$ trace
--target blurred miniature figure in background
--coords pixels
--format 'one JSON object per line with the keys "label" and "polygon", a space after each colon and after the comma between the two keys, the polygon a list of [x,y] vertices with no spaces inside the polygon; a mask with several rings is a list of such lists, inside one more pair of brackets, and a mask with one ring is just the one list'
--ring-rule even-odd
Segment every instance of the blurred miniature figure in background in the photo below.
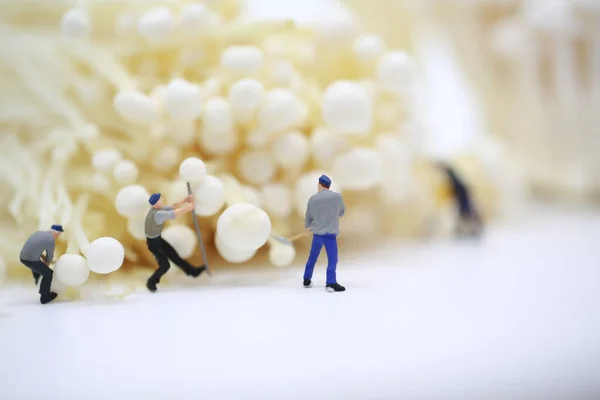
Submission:
{"label": "blurred miniature figure in background", "polygon": [[337,283],[336,272],[338,257],[337,235],[339,234],[339,220],[345,213],[345,206],[341,194],[330,190],[331,182],[329,177],[323,175],[319,178],[318,185],[318,192],[309,199],[307,206],[305,217],[305,228],[307,234],[313,233],[313,238],[309,256],[306,265],[304,275],[304,287],[311,287],[311,281],[314,269],[322,248],[324,245],[326,251],[328,262],[326,274],[326,291],[339,292],[345,291],[345,288]]}
{"label": "blurred miniature figure in background", "polygon": [[482,221],[475,206],[469,189],[465,183],[451,166],[442,162],[436,162],[436,167],[444,173],[452,190],[452,195],[458,210],[458,220],[456,226],[456,235],[460,237],[465,236],[471,236],[478,237],[482,234],[483,226]]}
{"label": "blurred miniature figure in background", "polygon": [[[57,293],[51,291],[51,287],[53,276],[53,271],[49,266],[53,259],[55,250],[56,240],[63,231],[62,225],[52,225],[50,231],[37,231],[30,236],[25,243],[20,253],[20,259],[21,263],[31,270],[36,284],[41,276],[42,278],[39,290],[41,304],[46,304],[52,301],[57,297]],[[44,251],[47,254],[43,256]]]}
{"label": "blurred miniature figure in background", "polygon": [[152,207],[147,214],[145,222],[145,232],[148,248],[158,262],[158,268],[151,277],[147,280],[147,287],[150,291],[155,292],[162,276],[169,270],[171,261],[185,272],[189,276],[197,277],[206,270],[206,266],[194,267],[188,262],[182,259],[173,247],[161,237],[165,221],[174,219],[178,216],[192,211],[195,207],[193,197],[190,195],[183,200],[170,206],[165,206],[160,193],[150,195],[149,202]]}

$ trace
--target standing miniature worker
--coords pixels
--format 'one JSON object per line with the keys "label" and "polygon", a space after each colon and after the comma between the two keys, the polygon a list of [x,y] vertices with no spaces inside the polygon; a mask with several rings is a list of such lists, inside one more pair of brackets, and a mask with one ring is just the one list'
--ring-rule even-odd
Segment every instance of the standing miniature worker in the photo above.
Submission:
{"label": "standing miniature worker", "polygon": [[145,222],[145,232],[148,248],[154,256],[158,263],[158,268],[151,277],[147,280],[147,287],[151,292],[155,292],[162,276],[169,270],[170,266],[169,260],[183,270],[188,276],[197,277],[206,270],[206,266],[194,267],[189,263],[181,258],[174,248],[166,241],[161,236],[165,221],[174,219],[178,216],[192,211],[195,207],[193,197],[190,195],[183,200],[170,206],[165,206],[160,193],[150,195],[149,202],[152,207],[147,214]]}
{"label": "standing miniature worker", "polygon": [[337,235],[339,234],[339,219],[345,214],[345,206],[341,194],[330,190],[331,182],[330,178],[323,174],[319,179],[318,184],[318,192],[309,199],[305,216],[305,227],[307,234],[313,233],[313,238],[310,253],[306,265],[304,275],[304,287],[311,287],[311,280],[315,266],[323,246],[325,247],[328,260],[326,275],[326,291],[339,292],[345,291],[345,288],[337,283],[336,272],[338,257]]}
{"label": "standing miniature worker", "polygon": [[[37,231],[30,236],[25,243],[20,253],[20,259],[21,263],[31,270],[36,284],[41,275],[42,279],[39,290],[41,304],[46,304],[52,301],[57,297],[57,293],[51,291],[51,285],[53,277],[53,270],[48,267],[53,260],[54,255],[56,240],[63,231],[62,225],[52,225],[50,231]],[[44,251],[47,254],[43,256]]]}
{"label": "standing miniature worker", "polygon": [[452,189],[453,195],[459,214],[459,220],[457,225],[456,234],[461,237],[465,234],[475,236],[480,236],[482,229],[482,222],[471,198],[470,192],[467,186],[461,178],[457,174],[451,166],[441,162],[437,162],[436,167],[442,171],[446,176]]}

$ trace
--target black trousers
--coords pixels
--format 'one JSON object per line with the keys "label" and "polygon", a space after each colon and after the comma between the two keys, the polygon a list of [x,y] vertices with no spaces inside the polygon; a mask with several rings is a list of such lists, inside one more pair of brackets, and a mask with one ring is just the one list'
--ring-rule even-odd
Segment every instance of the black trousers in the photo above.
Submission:
{"label": "black trousers", "polygon": [[51,291],[51,285],[53,277],[53,271],[47,265],[40,261],[36,261],[20,260],[22,264],[31,270],[36,281],[41,275],[42,279],[40,286],[39,293],[41,296],[49,294]]}
{"label": "black trousers", "polygon": [[191,275],[195,269],[191,264],[180,257],[173,247],[160,236],[156,238],[147,238],[147,244],[148,248],[158,263],[158,268],[149,279],[149,282],[158,283],[164,274],[169,270],[170,266],[169,260],[171,261],[181,269],[188,275]]}

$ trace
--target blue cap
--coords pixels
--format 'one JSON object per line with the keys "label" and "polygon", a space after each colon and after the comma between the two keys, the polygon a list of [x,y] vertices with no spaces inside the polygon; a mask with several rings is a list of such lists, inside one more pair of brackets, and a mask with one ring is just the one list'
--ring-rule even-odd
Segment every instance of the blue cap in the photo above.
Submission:
{"label": "blue cap", "polygon": [[154,205],[158,202],[161,197],[161,194],[159,193],[155,193],[150,196],[149,201],[150,205]]}
{"label": "blue cap", "polygon": [[328,189],[331,185],[331,179],[325,175],[322,175],[319,179],[319,184],[324,187]]}
{"label": "blue cap", "polygon": [[51,230],[59,232],[64,232],[62,225],[52,225],[51,228]]}

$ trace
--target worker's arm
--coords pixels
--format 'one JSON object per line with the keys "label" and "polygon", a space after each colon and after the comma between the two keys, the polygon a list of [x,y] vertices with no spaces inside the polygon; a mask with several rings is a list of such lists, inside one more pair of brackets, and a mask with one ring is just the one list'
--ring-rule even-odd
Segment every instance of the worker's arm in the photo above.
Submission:
{"label": "worker's arm", "polygon": [[310,229],[311,226],[314,218],[313,214],[314,212],[312,208],[312,204],[311,199],[307,202],[307,207],[305,215],[305,229]]}
{"label": "worker's arm", "polygon": [[339,216],[340,218],[344,216],[345,212],[345,206],[342,195],[340,193],[340,200],[341,204],[340,207]]}
{"label": "worker's arm", "polygon": [[166,221],[174,219],[179,216],[186,213],[191,211],[194,207],[194,203],[188,203],[180,208],[172,209],[163,209],[159,211],[155,214],[155,222],[158,224],[164,224]]}
{"label": "worker's arm", "polygon": [[170,206],[173,209],[178,209],[182,207],[188,203],[192,203],[193,201],[193,197],[192,195],[188,195],[182,200],[178,202],[177,202]]}

